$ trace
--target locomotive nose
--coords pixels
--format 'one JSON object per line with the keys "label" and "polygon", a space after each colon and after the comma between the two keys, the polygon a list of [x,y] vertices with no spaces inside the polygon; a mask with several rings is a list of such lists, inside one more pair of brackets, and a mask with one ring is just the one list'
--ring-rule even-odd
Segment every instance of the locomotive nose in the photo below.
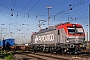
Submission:
{"label": "locomotive nose", "polygon": [[77,39],[79,36],[76,36]]}
{"label": "locomotive nose", "polygon": [[82,36],[70,36],[72,37],[69,36],[66,40],[66,42],[73,43],[84,43],[84,37]]}

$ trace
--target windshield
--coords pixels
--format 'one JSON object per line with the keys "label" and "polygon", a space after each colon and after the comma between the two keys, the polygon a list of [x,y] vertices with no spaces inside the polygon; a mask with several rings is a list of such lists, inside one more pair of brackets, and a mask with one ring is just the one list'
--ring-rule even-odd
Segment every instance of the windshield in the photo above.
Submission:
{"label": "windshield", "polygon": [[77,33],[78,34],[82,34],[83,32],[83,28],[77,27],[68,27],[68,33],[72,34]]}

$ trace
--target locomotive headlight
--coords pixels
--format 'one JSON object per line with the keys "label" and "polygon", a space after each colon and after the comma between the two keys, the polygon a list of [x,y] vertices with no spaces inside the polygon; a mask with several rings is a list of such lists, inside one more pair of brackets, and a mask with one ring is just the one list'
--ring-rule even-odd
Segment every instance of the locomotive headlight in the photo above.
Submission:
{"label": "locomotive headlight", "polygon": [[80,44],[79,46],[82,47],[84,45]]}
{"label": "locomotive headlight", "polygon": [[65,41],[68,42],[69,42],[69,40]]}
{"label": "locomotive headlight", "polygon": [[75,27],[75,24],[73,24],[73,27]]}
{"label": "locomotive headlight", "polygon": [[66,42],[69,42],[69,38],[68,39],[67,37]]}

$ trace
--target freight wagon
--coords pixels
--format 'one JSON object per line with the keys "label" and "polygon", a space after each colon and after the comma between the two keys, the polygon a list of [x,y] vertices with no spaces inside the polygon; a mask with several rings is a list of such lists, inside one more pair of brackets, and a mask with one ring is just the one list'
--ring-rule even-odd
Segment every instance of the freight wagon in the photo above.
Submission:
{"label": "freight wagon", "polygon": [[79,24],[73,24],[69,22],[65,23],[63,23],[53,26],[51,26],[47,28],[43,29],[38,32],[34,32],[31,36],[31,45],[33,50],[36,51],[50,52],[54,52],[57,53],[55,52],[66,53],[75,53],[73,54],[81,53],[82,48],[83,49],[85,49],[86,46],[85,41],[85,35],[83,27]]}
{"label": "freight wagon", "polygon": [[5,47],[5,40],[0,40],[0,50],[4,49],[3,48],[4,45]]}
{"label": "freight wagon", "polygon": [[0,41],[0,47],[4,50],[8,50],[9,49],[10,51],[10,47],[15,45],[15,39],[11,38],[3,40]]}
{"label": "freight wagon", "polygon": [[15,44],[15,39],[9,38],[11,39],[5,39],[5,45],[8,46],[14,46]]}

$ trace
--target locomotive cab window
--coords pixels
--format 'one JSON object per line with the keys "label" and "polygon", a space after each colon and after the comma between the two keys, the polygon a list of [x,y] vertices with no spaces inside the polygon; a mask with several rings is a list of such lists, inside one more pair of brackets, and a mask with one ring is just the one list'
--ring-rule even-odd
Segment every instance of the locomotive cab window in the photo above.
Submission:
{"label": "locomotive cab window", "polygon": [[68,33],[72,34],[77,33],[78,34],[82,34],[83,32],[83,28],[77,27],[68,27]]}
{"label": "locomotive cab window", "polygon": [[81,28],[76,28],[76,33],[83,33],[83,29]]}

